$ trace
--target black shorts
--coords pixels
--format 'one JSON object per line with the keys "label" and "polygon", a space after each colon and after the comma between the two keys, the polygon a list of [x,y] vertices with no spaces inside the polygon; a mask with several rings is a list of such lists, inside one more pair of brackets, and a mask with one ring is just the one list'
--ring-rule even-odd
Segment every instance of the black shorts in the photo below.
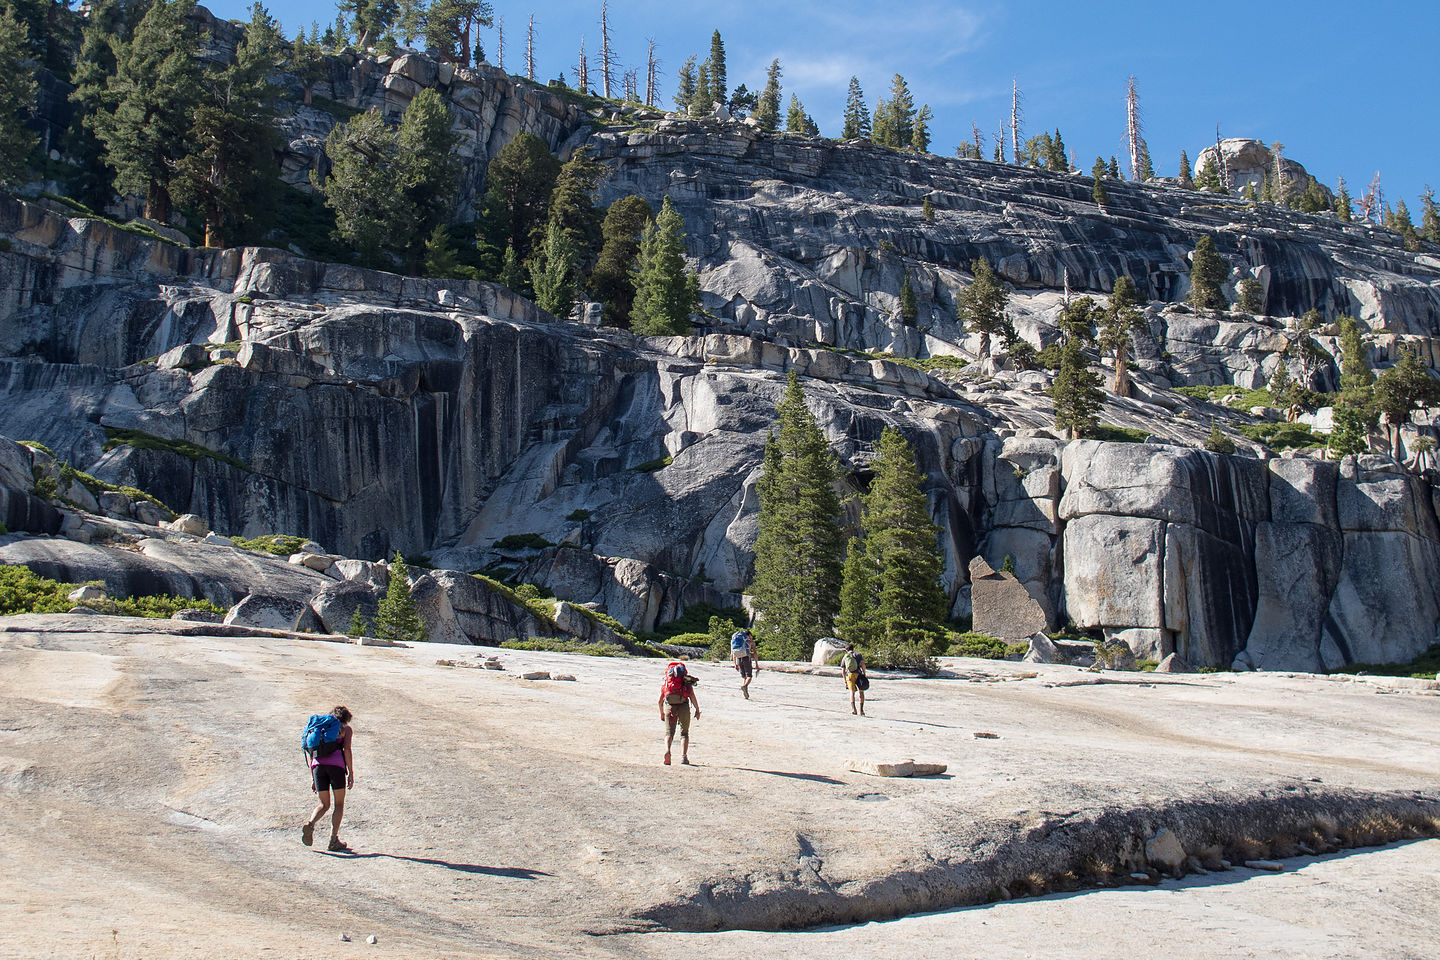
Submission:
{"label": "black shorts", "polygon": [[347,772],[344,767],[328,764],[317,764],[312,770],[315,789],[319,792],[338,790],[342,791],[346,789]]}
{"label": "black shorts", "polygon": [[747,656],[736,658],[736,664],[742,678],[749,679],[752,677],[752,660]]}

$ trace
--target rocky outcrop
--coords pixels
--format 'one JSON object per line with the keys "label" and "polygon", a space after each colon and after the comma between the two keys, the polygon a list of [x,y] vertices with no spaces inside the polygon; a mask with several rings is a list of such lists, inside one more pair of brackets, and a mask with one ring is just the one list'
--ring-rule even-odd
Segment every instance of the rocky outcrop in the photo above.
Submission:
{"label": "rocky outcrop", "polygon": [[[1277,174],[1275,156],[1269,146],[1259,140],[1246,138],[1226,138],[1217,145],[1207,145],[1196,155],[1194,171],[1198,174],[1207,163],[1213,164],[1217,177],[1223,168],[1228,176],[1232,193],[1238,196],[1247,185],[1253,186],[1257,193],[1268,179],[1274,187]],[[1304,191],[1312,177],[1304,166],[1296,161],[1282,155],[1280,162],[1280,169],[1285,181],[1285,189]],[[1327,206],[1333,204],[1334,196],[1327,186],[1318,185]]]}

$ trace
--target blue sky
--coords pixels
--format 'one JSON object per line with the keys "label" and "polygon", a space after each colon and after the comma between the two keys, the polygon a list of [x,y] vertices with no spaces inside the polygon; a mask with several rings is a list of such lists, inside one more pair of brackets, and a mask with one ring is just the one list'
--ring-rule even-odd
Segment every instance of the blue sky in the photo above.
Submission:
{"label": "blue sky", "polygon": [[[1427,182],[1440,189],[1440,89],[1440,2],[1375,0],[1370,3],[1172,0],[1168,3],[931,1],[880,4],[853,0],[733,0],[705,5],[616,0],[609,5],[612,37],[624,65],[643,67],[648,37],[656,39],[666,106],[674,90],[676,72],[690,53],[703,60],[714,28],[725,38],[730,85],[763,86],[765,66],[776,56],[782,61],[784,103],[795,92],[826,135],[838,135],[849,76],[858,76],[870,105],[888,92],[893,73],[904,74],[916,99],[934,110],[932,151],[949,155],[977,121],[988,143],[1008,111],[1012,77],[1024,95],[1023,135],[1057,128],[1086,171],[1096,155],[1124,155],[1126,78],[1136,76],[1150,152],[1160,175],[1174,176],[1182,147],[1192,159],[1216,134],[1284,142],[1287,153],[1330,187],[1342,174],[1357,197],[1378,170],[1389,202],[1404,198],[1418,222],[1420,193]],[[536,14],[537,80],[573,68],[582,34],[588,53],[598,49],[600,0],[511,3],[495,0],[496,13],[506,21],[507,69],[521,71],[525,20]],[[301,24],[333,22],[335,5],[327,0],[295,0],[270,7],[290,36]],[[247,18],[247,3],[226,0],[207,4],[218,16]],[[493,61],[494,30],[481,37]]]}

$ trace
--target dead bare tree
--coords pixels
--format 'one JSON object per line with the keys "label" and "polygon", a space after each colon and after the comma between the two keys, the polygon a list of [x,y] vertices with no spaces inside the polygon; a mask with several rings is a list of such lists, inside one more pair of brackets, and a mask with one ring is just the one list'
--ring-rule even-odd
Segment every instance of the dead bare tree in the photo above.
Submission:
{"label": "dead bare tree", "polygon": [[602,48],[600,58],[600,64],[602,73],[603,96],[609,100],[612,96],[613,70],[618,63],[612,49],[608,27],[608,0],[603,0],[602,5],[602,14],[600,24],[602,32]]}
{"label": "dead bare tree", "polygon": [[1362,221],[1370,221],[1381,222],[1383,206],[1383,195],[1380,172],[1377,171],[1365,193],[1359,201],[1360,217]]}
{"label": "dead bare tree", "polygon": [[535,78],[534,65],[534,14],[532,13],[529,18],[529,24],[527,34],[526,67],[526,75],[529,80],[533,82]]}
{"label": "dead bare tree", "polygon": [[648,41],[647,73],[646,82],[645,105],[651,108],[655,106],[657,91],[656,82],[659,63],[655,55],[655,41],[652,36]]}
{"label": "dead bare tree", "polygon": [[983,159],[982,148],[982,135],[976,122],[972,121],[972,137],[975,150],[975,155],[976,159]]}
{"label": "dead bare tree", "polygon": [[1284,144],[1278,141],[1270,143],[1274,164],[1275,178],[1274,197],[1277,204],[1284,205],[1286,196],[1284,173],[1282,162]]}
{"label": "dead bare tree", "polygon": [[995,139],[997,156],[996,159],[1000,162],[1006,162],[1005,149],[1005,123],[1003,119],[997,130]]}
{"label": "dead bare tree", "polygon": [[638,91],[638,69],[627,69],[623,75],[623,83],[624,99],[628,102],[639,102]]}
{"label": "dead bare tree", "polygon": [[1012,156],[1018,164],[1020,155],[1020,127],[1023,114],[1020,105],[1023,99],[1018,87],[1018,78],[1012,78],[1012,110],[1010,123]]}
{"label": "dead bare tree", "polygon": [[497,18],[497,65],[503,72],[504,68],[504,29],[503,18]]}
{"label": "dead bare tree", "polygon": [[1135,76],[1128,77],[1126,102],[1127,106],[1127,135],[1131,166],[1131,180],[1138,182],[1141,178],[1141,158],[1142,128],[1139,107],[1139,99]]}
{"label": "dead bare tree", "polygon": [[584,36],[581,36],[579,55],[575,71],[576,80],[580,93],[589,94],[588,57],[585,51]]}
{"label": "dead bare tree", "polygon": [[1227,193],[1232,192],[1232,186],[1224,153],[1221,145],[1220,128],[1220,124],[1216,124],[1216,151],[1219,168],[1221,183]]}

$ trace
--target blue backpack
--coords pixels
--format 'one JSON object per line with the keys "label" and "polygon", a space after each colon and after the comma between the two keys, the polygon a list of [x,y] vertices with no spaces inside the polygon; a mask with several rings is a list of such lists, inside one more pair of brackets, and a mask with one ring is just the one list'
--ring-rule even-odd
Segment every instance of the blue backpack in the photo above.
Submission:
{"label": "blue backpack", "polygon": [[745,631],[737,631],[732,635],[731,642],[731,647],[732,651],[742,651],[747,650],[749,637]]}
{"label": "blue backpack", "polygon": [[341,748],[342,723],[335,715],[311,715],[302,738],[302,749],[312,756],[321,756],[331,754]]}

